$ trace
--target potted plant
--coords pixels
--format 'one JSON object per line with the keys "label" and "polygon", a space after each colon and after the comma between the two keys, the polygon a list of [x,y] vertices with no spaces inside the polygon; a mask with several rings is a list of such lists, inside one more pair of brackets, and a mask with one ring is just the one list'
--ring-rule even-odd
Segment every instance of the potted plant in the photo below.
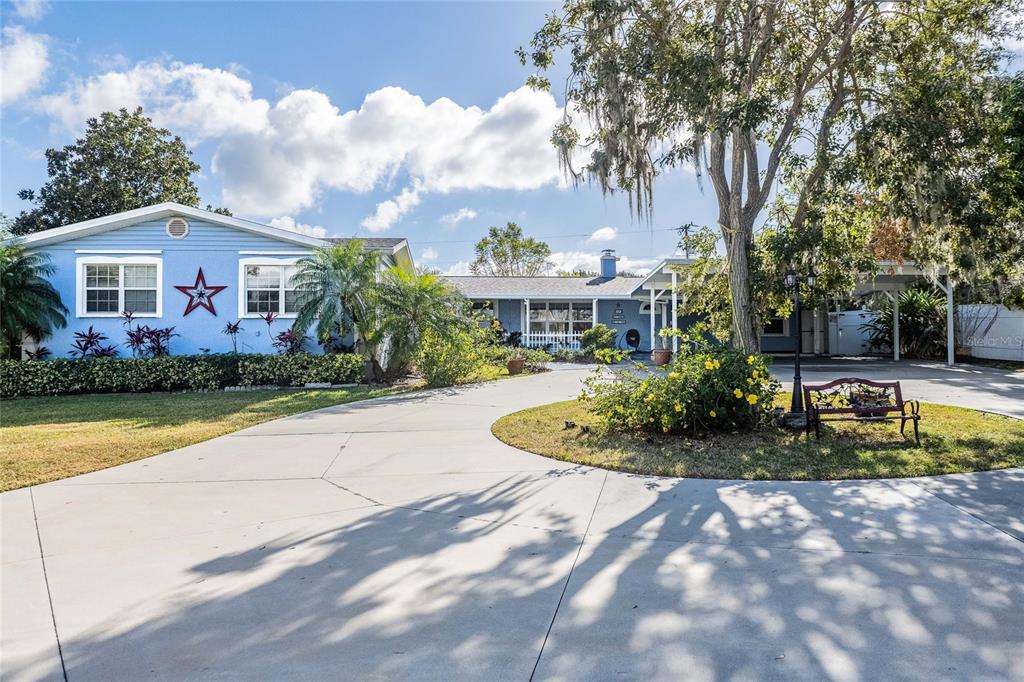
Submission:
{"label": "potted plant", "polygon": [[670,328],[664,328],[659,331],[660,343],[661,347],[652,349],[652,361],[655,366],[663,366],[669,363],[673,356],[673,352],[669,346],[669,337],[678,335],[678,330]]}
{"label": "potted plant", "polygon": [[523,372],[525,368],[525,354],[521,348],[517,347],[509,353],[506,365],[509,375],[517,375]]}

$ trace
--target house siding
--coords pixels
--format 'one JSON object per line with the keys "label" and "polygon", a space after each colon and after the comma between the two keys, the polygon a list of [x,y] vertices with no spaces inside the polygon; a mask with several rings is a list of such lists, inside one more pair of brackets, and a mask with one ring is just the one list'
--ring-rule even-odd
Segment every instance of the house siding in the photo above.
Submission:
{"label": "house siding", "polygon": [[[293,258],[311,252],[311,248],[228,227],[190,219],[188,235],[179,240],[166,235],[164,219],[129,226],[104,233],[87,236],[33,249],[50,257],[56,273],[50,278],[70,312],[67,326],[41,342],[57,357],[66,357],[72,346],[75,332],[91,327],[109,337],[106,343],[117,344],[120,356],[130,356],[131,352],[125,343],[125,328],[120,318],[78,315],[76,262],[78,258],[131,257],[130,251],[158,250],[162,253],[144,255],[162,260],[162,316],[138,318],[137,323],[154,327],[173,327],[178,335],[171,340],[171,351],[174,355],[199,353],[206,349],[215,353],[232,351],[231,338],[223,333],[225,323],[239,320],[239,259],[261,257],[239,251],[285,252],[293,255],[274,255],[266,258]],[[272,336],[290,327],[291,320],[286,318],[275,320],[270,329],[261,318],[242,320],[243,330],[237,339],[239,352],[273,353]],[[187,317],[183,314],[189,297],[175,289],[175,285],[192,285],[201,267],[208,285],[227,287],[211,299],[217,315],[202,308],[194,309]],[[315,352],[321,351],[317,344],[311,342],[306,348]],[[98,254],[81,252],[97,250],[121,252]]]}

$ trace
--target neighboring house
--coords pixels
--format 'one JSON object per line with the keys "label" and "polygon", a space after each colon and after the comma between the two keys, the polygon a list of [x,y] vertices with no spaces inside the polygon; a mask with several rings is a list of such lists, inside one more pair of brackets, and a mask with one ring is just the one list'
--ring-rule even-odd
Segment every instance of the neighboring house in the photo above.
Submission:
{"label": "neighboring house", "polygon": [[[231,351],[232,340],[222,332],[227,322],[241,320],[243,330],[237,338],[239,352],[273,352],[272,336],[288,328],[297,313],[293,289],[288,282],[297,260],[317,248],[346,240],[320,238],[174,203],[164,203],[31,234],[20,239],[29,250],[48,254],[56,271],[51,280],[70,312],[68,326],[41,342],[57,357],[66,356],[74,341],[74,333],[91,327],[109,337],[108,343],[120,344],[120,355],[131,355],[124,344],[125,328],[120,314],[132,310],[136,323],[153,327],[173,327],[177,336],[170,341],[172,354]],[[382,252],[382,267],[394,265],[411,271],[415,268],[407,240],[401,238],[363,239],[364,247]],[[269,311],[278,315],[270,327],[261,317]],[[319,350],[317,343],[309,343],[309,350]]]}

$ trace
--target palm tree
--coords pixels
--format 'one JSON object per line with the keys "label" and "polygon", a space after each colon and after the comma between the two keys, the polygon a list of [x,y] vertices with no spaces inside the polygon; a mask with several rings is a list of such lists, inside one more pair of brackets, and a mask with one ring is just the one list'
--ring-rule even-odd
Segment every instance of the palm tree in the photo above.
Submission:
{"label": "palm tree", "polygon": [[55,327],[64,328],[67,324],[68,309],[63,305],[59,294],[46,278],[52,275],[55,270],[46,255],[29,252],[20,244],[0,245],[0,356],[10,357],[26,335],[40,341],[50,335]]}
{"label": "palm tree", "polygon": [[424,333],[430,331],[442,338],[453,336],[474,323],[469,313],[470,303],[451,284],[434,274],[409,272],[398,268],[390,268],[383,276],[377,291],[380,314],[380,330],[388,342],[387,372],[392,375],[405,370],[421,347]]}
{"label": "palm tree", "polygon": [[[351,240],[345,243],[317,249],[311,254],[297,261],[297,271],[292,280],[297,292],[300,305],[292,330],[302,336],[317,320],[316,337],[324,343],[334,334],[341,336],[354,331],[359,350],[367,355],[371,365],[377,365],[378,337],[373,332],[375,326],[372,322],[376,317],[376,290],[380,259],[377,252],[365,250],[360,240]],[[379,366],[369,368],[371,374],[376,374]]]}

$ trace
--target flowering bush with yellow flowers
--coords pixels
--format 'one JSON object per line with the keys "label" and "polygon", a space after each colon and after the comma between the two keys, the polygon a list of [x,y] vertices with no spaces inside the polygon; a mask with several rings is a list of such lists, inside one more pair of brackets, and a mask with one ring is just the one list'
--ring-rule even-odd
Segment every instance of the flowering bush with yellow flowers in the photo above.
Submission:
{"label": "flowering bush with yellow flowers", "polygon": [[600,372],[588,379],[581,399],[589,402],[591,409],[613,429],[620,430],[695,434],[725,431],[752,430],[769,421],[780,383],[768,373],[769,358],[760,354],[750,355],[730,348],[708,339],[698,332],[687,334],[670,364],[653,369],[638,364],[636,370],[614,373]]}

